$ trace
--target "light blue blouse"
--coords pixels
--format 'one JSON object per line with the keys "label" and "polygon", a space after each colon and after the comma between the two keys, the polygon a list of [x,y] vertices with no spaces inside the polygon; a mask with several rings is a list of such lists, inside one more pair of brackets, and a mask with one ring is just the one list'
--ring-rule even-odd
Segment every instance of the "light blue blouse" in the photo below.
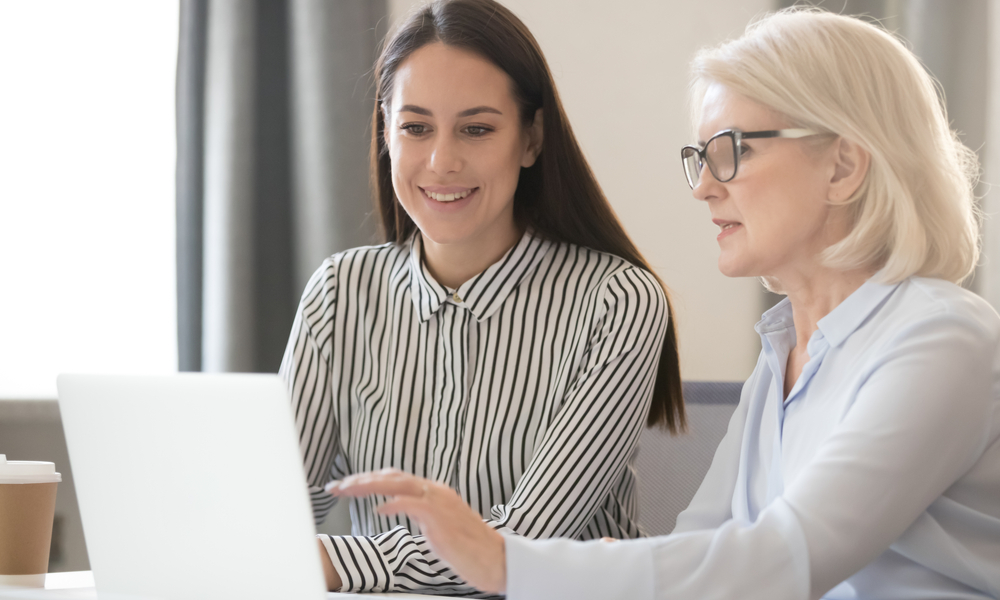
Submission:
{"label": "light blue blouse", "polygon": [[757,326],[763,349],[706,478],[670,536],[612,543],[507,539],[508,597],[514,600],[541,598],[717,598],[763,599],[846,598],[943,599],[1000,597],[1000,317],[979,297],[953,284],[934,279],[911,278],[893,286],[869,280],[820,321],[808,344],[809,361],[788,397],[783,399],[784,369],[796,336],[787,299],[765,313]]}

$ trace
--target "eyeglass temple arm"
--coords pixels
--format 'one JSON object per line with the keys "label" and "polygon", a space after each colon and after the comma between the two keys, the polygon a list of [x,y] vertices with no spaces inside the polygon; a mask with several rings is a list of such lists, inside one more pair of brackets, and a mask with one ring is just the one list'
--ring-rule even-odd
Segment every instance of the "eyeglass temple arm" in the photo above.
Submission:
{"label": "eyeglass temple arm", "polygon": [[818,134],[818,132],[808,129],[784,129],[780,130],[772,130],[752,132],[743,132],[740,137],[744,139],[767,138],[788,138],[795,139]]}

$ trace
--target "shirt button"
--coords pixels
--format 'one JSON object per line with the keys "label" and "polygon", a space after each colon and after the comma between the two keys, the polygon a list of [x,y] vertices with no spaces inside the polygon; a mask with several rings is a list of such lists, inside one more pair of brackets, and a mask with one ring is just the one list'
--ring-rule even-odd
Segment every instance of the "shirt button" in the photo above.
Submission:
{"label": "shirt button", "polygon": [[461,297],[456,292],[452,294],[452,300],[457,303],[462,303],[463,301]]}

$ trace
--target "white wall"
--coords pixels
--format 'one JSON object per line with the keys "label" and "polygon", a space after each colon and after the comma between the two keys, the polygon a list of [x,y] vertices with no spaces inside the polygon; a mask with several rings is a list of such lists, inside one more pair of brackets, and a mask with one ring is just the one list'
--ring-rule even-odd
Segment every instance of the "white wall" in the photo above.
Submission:
{"label": "white wall", "polygon": [[[717,273],[717,229],[710,221],[707,207],[693,199],[682,173],[679,158],[680,146],[693,142],[686,104],[688,62],[698,48],[739,35],[753,16],[772,7],[772,0],[700,0],[696,2],[653,0],[505,0],[504,4],[517,14],[536,36],[548,60],[572,125],[594,170],[617,213],[642,252],[672,290],[681,347],[683,376],[688,379],[741,380],[749,375],[759,351],[759,338],[752,328],[761,313],[760,285],[754,280],[732,280]],[[395,23],[421,0],[390,0],[390,10]]]}

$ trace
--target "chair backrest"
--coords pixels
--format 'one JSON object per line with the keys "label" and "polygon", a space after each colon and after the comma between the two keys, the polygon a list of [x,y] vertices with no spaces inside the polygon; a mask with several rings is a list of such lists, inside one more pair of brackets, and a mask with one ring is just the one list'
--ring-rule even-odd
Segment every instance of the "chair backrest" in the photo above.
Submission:
{"label": "chair backrest", "polygon": [[648,535],[666,535],[673,530],[677,514],[686,508],[699,486],[712,461],[716,448],[726,432],[729,421],[739,401],[743,382],[690,381],[683,384],[688,426],[688,433],[674,436],[658,429],[646,429],[640,439],[636,467],[639,478],[639,523]]}

